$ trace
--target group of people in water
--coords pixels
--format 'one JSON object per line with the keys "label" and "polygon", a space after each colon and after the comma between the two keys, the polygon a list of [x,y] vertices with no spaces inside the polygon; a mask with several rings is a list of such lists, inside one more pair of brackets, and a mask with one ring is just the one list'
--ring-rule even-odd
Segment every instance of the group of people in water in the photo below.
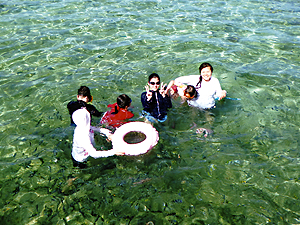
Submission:
{"label": "group of people in water", "polygon": [[[89,88],[85,86],[81,86],[78,90],[77,101],[70,101],[67,106],[71,119],[71,125],[75,127],[73,139],[72,156],[74,167],[86,168],[86,159],[90,156],[94,158],[105,157],[116,155],[124,155],[125,153],[120,149],[113,149],[105,151],[97,151],[94,147],[94,132],[97,131],[106,136],[109,140],[113,139],[111,130],[121,126],[135,115],[127,109],[131,106],[131,98],[125,94],[118,96],[116,103],[107,106],[111,109],[104,113],[98,111],[91,103],[93,99]],[[143,107],[142,114],[146,122],[154,123],[157,122],[163,122],[167,120],[167,115],[168,109],[172,108],[172,99],[180,97],[182,101],[186,101],[188,105],[202,109],[210,109],[215,107],[215,100],[220,100],[226,97],[226,91],[222,89],[217,78],[212,77],[213,67],[208,63],[202,63],[199,68],[200,75],[192,75],[179,77],[174,80],[170,81],[168,85],[161,82],[158,74],[153,73],[149,76],[147,85],[145,87],[145,91],[141,95],[141,100]],[[91,116],[102,117],[99,123],[107,128],[91,127]]]}

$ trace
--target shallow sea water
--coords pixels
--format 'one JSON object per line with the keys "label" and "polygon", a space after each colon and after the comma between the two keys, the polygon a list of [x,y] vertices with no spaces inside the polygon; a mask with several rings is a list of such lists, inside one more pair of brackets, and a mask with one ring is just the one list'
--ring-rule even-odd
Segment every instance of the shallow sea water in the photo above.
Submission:
{"label": "shallow sea water", "polygon": [[[300,1],[265,0],[193,1],[149,1],[117,0],[105,1],[63,1],[57,0],[25,1],[12,0],[0,2],[0,79],[1,95],[0,210],[1,224],[268,224],[300,224],[300,173],[299,133],[300,51]],[[214,76],[219,79],[223,89],[227,90],[229,97],[242,100],[223,100],[217,103],[217,108],[209,112],[201,112],[175,100],[166,122],[155,126],[160,136],[159,143],[147,154],[135,157],[125,156],[89,160],[87,169],[82,170],[74,169],[70,157],[73,131],[66,106],[69,101],[75,99],[77,90],[81,84],[89,86],[94,97],[93,103],[100,111],[106,111],[107,104],[113,103],[119,94],[125,93],[132,98],[133,112],[137,121],[142,108],[140,97],[150,73],[157,72],[165,83],[179,76],[197,74],[199,65],[206,60],[214,66]],[[206,138],[195,132],[193,125],[213,130]],[[111,145],[102,137],[96,136],[97,148],[109,149]],[[98,124],[99,118],[93,117],[93,124]]]}

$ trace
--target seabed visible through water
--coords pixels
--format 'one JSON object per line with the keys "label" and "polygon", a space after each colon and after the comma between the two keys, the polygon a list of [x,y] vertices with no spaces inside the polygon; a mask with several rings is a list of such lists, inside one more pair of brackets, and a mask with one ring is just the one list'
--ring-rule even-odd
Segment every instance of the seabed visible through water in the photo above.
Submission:
{"label": "seabed visible through water", "polygon": [[[255,1],[251,0],[207,1],[134,1],[130,0],[90,1],[57,0],[29,1],[12,0],[0,2],[0,85],[1,89],[0,136],[0,214],[1,224],[210,224],[300,224],[299,163],[299,98],[300,84],[299,72],[300,2],[295,0],[287,2],[279,0]],[[198,67],[203,62],[210,62],[214,68],[213,76],[217,77],[230,98],[218,102],[216,109],[206,113],[175,100],[165,123],[154,125],[160,136],[158,144],[146,155],[89,159],[87,169],[81,170],[73,168],[71,157],[73,131],[66,106],[69,101],[76,99],[77,89],[82,85],[88,86],[91,90],[96,108],[103,112],[107,110],[107,105],[115,102],[117,96],[124,93],[131,97],[134,120],[138,120],[142,109],[140,98],[149,74],[157,72],[164,83],[183,75],[199,74]],[[96,136],[96,149],[109,149],[112,145],[102,137]],[[196,133],[196,128],[203,128],[213,131],[206,137]],[[100,118],[93,117],[92,124],[97,125]]]}

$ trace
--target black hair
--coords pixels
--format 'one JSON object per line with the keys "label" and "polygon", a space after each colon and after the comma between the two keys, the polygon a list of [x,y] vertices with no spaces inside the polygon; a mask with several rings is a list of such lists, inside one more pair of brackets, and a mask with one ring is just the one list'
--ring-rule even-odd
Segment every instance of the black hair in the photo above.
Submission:
{"label": "black hair", "polygon": [[117,98],[117,105],[115,107],[115,112],[111,114],[117,114],[118,112],[118,107],[121,108],[123,108],[123,110],[126,106],[129,107],[131,103],[131,98],[125,94],[121,94],[123,95],[119,95]]}
{"label": "black hair", "polygon": [[148,82],[151,82],[149,81],[153,78],[158,78],[159,82],[160,80],[160,78],[158,74],[154,73],[153,73],[150,75],[149,76]]}
{"label": "black hair", "polygon": [[88,97],[89,101],[89,103],[92,99],[91,95],[90,90],[87,86],[81,86],[78,90],[78,94],[79,96]]}
{"label": "black hair", "polygon": [[190,85],[187,85],[187,87],[184,92],[185,92],[185,93],[190,95],[190,97],[192,97],[196,98],[198,94],[194,86]]}
{"label": "black hair", "polygon": [[196,88],[198,85],[200,89],[201,88],[201,84],[202,80],[201,72],[203,68],[210,67],[211,72],[213,73],[213,67],[211,66],[212,65],[206,62],[205,62],[203,63],[199,66],[199,72],[200,74],[199,81],[196,85]]}

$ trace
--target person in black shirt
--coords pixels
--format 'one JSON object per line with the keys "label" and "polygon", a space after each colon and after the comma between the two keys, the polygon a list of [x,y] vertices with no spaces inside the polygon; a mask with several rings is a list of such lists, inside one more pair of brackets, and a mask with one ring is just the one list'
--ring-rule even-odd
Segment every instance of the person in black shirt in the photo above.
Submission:
{"label": "person in black shirt", "polygon": [[78,101],[70,101],[67,106],[67,108],[68,108],[71,120],[71,125],[74,126],[76,125],[72,119],[72,115],[76,110],[81,108],[84,107],[88,110],[91,116],[101,117],[103,114],[103,112],[98,111],[95,106],[94,106],[91,104],[87,104],[88,102],[92,102],[93,98],[91,95],[90,90],[87,86],[82,86],[78,89],[77,100]]}
{"label": "person in black shirt", "polygon": [[[154,73],[152,73],[149,77],[147,86],[145,86],[146,91],[141,94],[141,100],[143,107],[142,115],[143,113],[143,115],[146,119],[147,120],[151,122],[162,122],[166,121],[167,117],[167,112],[169,108],[172,108],[172,105],[171,100],[168,93],[167,94],[165,88],[166,86],[160,83],[160,82],[160,78],[158,74]],[[160,85],[163,87],[159,89]]]}

